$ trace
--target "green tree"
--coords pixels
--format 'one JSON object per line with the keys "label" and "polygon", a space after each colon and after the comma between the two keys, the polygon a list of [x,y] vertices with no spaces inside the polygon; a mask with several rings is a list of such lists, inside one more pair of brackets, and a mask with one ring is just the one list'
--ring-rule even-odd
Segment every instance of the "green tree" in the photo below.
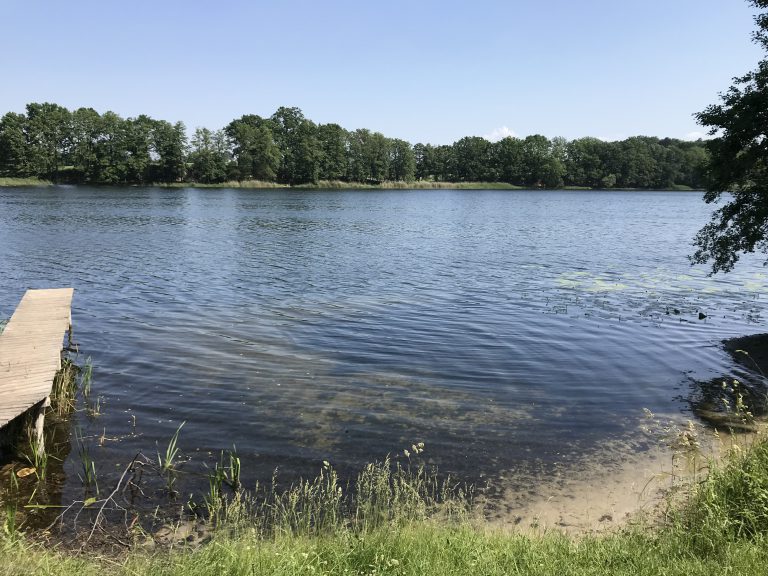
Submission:
{"label": "green tree", "polygon": [[246,115],[231,122],[225,129],[225,133],[232,143],[236,166],[233,176],[240,180],[254,179],[266,181],[274,181],[280,164],[281,156],[280,151],[275,141],[270,122],[256,115]]}
{"label": "green tree", "polygon": [[158,182],[174,182],[181,181],[185,174],[185,165],[187,150],[186,128],[182,122],[171,124],[166,121],[153,121],[151,132],[151,149],[154,160],[151,167],[151,180]]}
{"label": "green tree", "polygon": [[435,147],[432,154],[435,180],[440,181],[455,181],[458,179],[457,172],[457,164],[454,152],[454,147],[451,145],[440,145]]}
{"label": "green tree", "polygon": [[26,108],[26,120],[25,127],[27,146],[28,173],[36,176],[58,180],[60,161],[67,152],[71,137],[71,114],[67,109],[56,104],[50,103],[29,103]]}
{"label": "green tree", "polygon": [[[731,270],[742,254],[756,251],[768,252],[768,58],[763,58],[755,70],[734,79],[734,84],[720,97],[721,103],[711,105],[696,115],[698,122],[709,129],[710,134],[717,137],[707,142],[711,160],[708,169],[708,189],[704,197],[707,203],[715,202],[729,192],[726,203],[714,212],[710,221],[698,233],[695,238],[697,249],[692,257],[693,263],[711,263],[711,273]],[[753,35],[753,40],[768,52],[768,12],[762,12],[755,17],[757,28]],[[750,0],[750,4],[759,9],[768,10],[768,0]]]}
{"label": "green tree", "polygon": [[366,129],[358,129],[350,134],[349,149],[349,170],[350,180],[360,182],[380,182],[386,179],[389,171],[390,153],[390,141],[382,134],[378,132],[373,133]]}
{"label": "green tree", "polygon": [[388,179],[394,181],[412,181],[415,176],[415,170],[416,164],[413,149],[409,143],[400,139],[394,139],[390,141],[390,153]]}
{"label": "green tree", "polygon": [[269,181],[275,181],[280,161],[280,151],[274,140],[272,132],[267,125],[263,125],[253,131],[251,145],[248,151],[251,161],[251,171],[252,177],[258,180]]}
{"label": "green tree", "polygon": [[79,181],[98,181],[98,159],[96,151],[97,143],[100,136],[101,116],[93,108],[79,108],[72,113],[72,138],[71,159]]}
{"label": "green tree", "polygon": [[288,176],[288,181],[292,184],[314,183],[318,180],[322,150],[317,135],[316,125],[310,121],[305,121],[299,125],[291,136],[291,147],[292,169]]}
{"label": "green tree", "polygon": [[301,110],[295,107],[280,107],[270,118],[276,142],[281,152],[281,159],[277,174],[278,181],[295,184],[315,182],[318,176],[322,154],[321,146],[317,136],[317,126],[312,122],[305,118]]}
{"label": "green tree", "polygon": [[683,159],[681,171],[682,171],[680,183],[684,184],[693,188],[703,188],[706,184],[705,175],[706,171],[706,167],[709,161],[709,155],[704,143],[701,140],[696,142],[683,143],[681,147],[684,158]]}
{"label": "green tree", "polygon": [[153,136],[154,121],[148,115],[141,115],[136,118],[129,118],[123,122],[123,139],[125,172],[123,178],[125,183],[135,183],[144,184],[150,179],[151,151]]}
{"label": "green tree", "polygon": [[543,135],[532,135],[525,138],[522,145],[522,156],[524,184],[532,186],[544,186],[550,188],[555,188],[562,185],[565,168],[562,158],[564,152],[560,143],[556,145]]}
{"label": "green tree", "polygon": [[604,179],[607,175],[607,161],[609,144],[598,139],[589,137],[573,140],[567,144],[565,165],[566,169],[565,179],[568,183],[575,186],[600,187],[604,184]]}
{"label": "green tree", "polygon": [[318,177],[325,180],[343,180],[347,179],[348,162],[347,163],[348,134],[346,130],[337,124],[324,124],[317,127],[317,138],[319,143],[320,151],[318,162],[319,166]]}
{"label": "green tree", "polygon": [[208,183],[217,183],[225,181],[227,177],[227,169],[230,159],[226,140],[226,136],[222,130],[212,132],[206,128],[197,128],[191,140],[192,149],[188,159],[190,165],[189,175],[195,182]]}
{"label": "green tree", "polygon": [[0,175],[14,177],[23,177],[33,175],[28,171],[29,165],[27,158],[27,143],[25,133],[26,115],[9,112],[0,119]]}
{"label": "green tree", "polygon": [[518,185],[524,183],[523,148],[523,144],[521,140],[512,136],[508,136],[493,144],[493,160],[497,177],[501,181]]}
{"label": "green tree", "polygon": [[435,168],[434,147],[429,144],[418,143],[413,147],[415,164],[415,177],[419,180],[429,180],[435,178]]}
{"label": "green tree", "polygon": [[617,144],[614,156],[614,172],[617,176],[618,186],[626,188],[651,188],[660,186],[661,176],[660,167],[657,161],[659,146],[656,139],[647,137],[638,136],[629,138]]}
{"label": "green tree", "polygon": [[128,180],[127,121],[122,118],[114,112],[108,111],[100,116],[98,132],[94,145],[94,150],[96,162],[93,168],[93,182],[104,184],[114,184],[123,183]]}
{"label": "green tree", "polygon": [[492,167],[492,144],[485,138],[475,136],[462,138],[452,145],[457,179],[463,181],[491,181],[496,179]]}

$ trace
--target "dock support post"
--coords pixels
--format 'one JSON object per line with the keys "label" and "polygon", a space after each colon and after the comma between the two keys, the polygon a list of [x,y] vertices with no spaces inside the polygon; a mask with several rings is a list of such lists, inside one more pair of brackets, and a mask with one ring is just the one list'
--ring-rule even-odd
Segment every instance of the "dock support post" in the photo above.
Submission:
{"label": "dock support post", "polygon": [[71,310],[70,312],[67,330],[67,350],[71,350],[71,349],[73,345],[73,331],[71,317]]}
{"label": "dock support post", "polygon": [[44,434],[44,427],[45,411],[51,404],[49,395],[42,402],[37,405],[37,413],[35,421],[34,441],[36,442],[35,452],[41,453],[45,451]]}

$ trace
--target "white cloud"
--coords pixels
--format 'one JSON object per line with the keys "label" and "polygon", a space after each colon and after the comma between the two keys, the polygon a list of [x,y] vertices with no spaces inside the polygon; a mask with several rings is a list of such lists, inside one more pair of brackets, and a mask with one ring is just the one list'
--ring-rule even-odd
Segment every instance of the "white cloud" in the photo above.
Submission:
{"label": "white cloud", "polygon": [[683,136],[683,140],[692,141],[703,139],[711,139],[712,137],[708,133],[700,131],[692,131]]}
{"label": "white cloud", "polygon": [[501,140],[507,137],[517,137],[517,134],[512,130],[506,126],[502,126],[493,130],[488,134],[483,135],[483,138],[492,142],[496,142]]}
{"label": "white cloud", "polygon": [[596,139],[606,142],[613,142],[625,140],[627,138],[625,134],[615,133],[617,134],[597,136]]}

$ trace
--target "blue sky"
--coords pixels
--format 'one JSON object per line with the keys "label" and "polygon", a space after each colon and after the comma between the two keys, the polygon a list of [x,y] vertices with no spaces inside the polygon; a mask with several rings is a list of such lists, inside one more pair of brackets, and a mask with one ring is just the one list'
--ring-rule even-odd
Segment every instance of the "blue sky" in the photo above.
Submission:
{"label": "blue sky", "polygon": [[744,0],[561,0],[451,1],[221,0],[217,2],[164,0],[121,2],[109,0],[0,0],[0,113],[23,110],[26,102],[52,101],[72,109],[82,106],[114,111],[125,117],[146,113],[152,117],[215,129],[248,112],[268,117],[278,106],[297,106],[316,123],[336,122],[349,129],[365,127],[414,142],[450,143],[466,135],[536,134],[573,138],[588,136],[615,139],[640,134],[683,138],[701,130],[692,118],[730,85],[731,78],[755,67],[763,52],[750,41],[754,12]]}

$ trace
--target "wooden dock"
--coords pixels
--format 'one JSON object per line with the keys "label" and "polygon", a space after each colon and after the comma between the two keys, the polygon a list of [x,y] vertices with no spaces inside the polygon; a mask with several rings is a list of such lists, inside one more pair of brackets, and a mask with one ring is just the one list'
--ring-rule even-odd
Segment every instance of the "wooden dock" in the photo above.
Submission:
{"label": "wooden dock", "polygon": [[28,290],[0,336],[0,428],[18,416],[35,407],[39,410],[37,425],[38,437],[42,442],[42,415],[48,405],[55,373],[61,368],[61,353],[63,346],[64,334],[71,329],[71,302],[73,295],[73,288]]}

